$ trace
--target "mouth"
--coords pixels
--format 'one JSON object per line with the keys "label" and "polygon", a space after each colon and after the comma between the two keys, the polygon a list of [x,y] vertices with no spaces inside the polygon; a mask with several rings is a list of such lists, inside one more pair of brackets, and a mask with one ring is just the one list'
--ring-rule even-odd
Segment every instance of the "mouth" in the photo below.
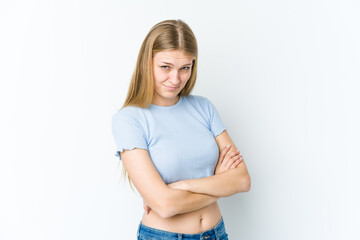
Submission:
{"label": "mouth", "polygon": [[180,87],[172,87],[164,85],[169,91],[174,91]]}

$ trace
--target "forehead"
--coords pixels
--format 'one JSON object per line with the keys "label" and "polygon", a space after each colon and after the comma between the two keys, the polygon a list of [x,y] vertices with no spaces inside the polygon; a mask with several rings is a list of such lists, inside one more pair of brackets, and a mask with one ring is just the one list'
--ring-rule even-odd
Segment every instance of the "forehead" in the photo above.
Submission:
{"label": "forehead", "polygon": [[153,58],[154,58],[154,61],[179,61],[183,62],[183,61],[187,62],[191,62],[193,59],[193,57],[189,54],[181,50],[164,50],[166,51],[161,51],[156,53]]}

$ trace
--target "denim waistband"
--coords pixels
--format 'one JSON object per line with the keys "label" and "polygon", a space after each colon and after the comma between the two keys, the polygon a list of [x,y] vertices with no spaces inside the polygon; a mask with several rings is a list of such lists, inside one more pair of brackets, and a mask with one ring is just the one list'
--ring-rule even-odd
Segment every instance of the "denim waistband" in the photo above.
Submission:
{"label": "denim waistband", "polygon": [[201,233],[195,234],[190,234],[171,232],[157,229],[146,226],[142,224],[141,220],[137,231],[137,238],[138,240],[140,234],[141,235],[147,237],[152,237],[157,239],[172,240],[183,240],[181,239],[188,240],[201,240],[226,239],[228,238],[223,238],[227,236],[223,219],[223,217],[221,217],[220,221],[211,229]]}

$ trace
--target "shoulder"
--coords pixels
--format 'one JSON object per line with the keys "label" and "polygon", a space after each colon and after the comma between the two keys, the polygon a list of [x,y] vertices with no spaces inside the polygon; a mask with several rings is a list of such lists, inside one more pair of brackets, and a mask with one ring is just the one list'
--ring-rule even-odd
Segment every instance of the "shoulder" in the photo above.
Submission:
{"label": "shoulder", "polygon": [[134,106],[127,106],[123,108],[118,110],[114,113],[112,117],[113,119],[120,118],[135,118],[139,117],[139,115],[143,114],[143,113],[146,109]]}
{"label": "shoulder", "polygon": [[187,96],[183,96],[190,101],[195,101],[202,102],[207,100],[207,98],[203,96],[191,94]]}
{"label": "shoulder", "polygon": [[200,108],[207,112],[212,112],[215,107],[213,103],[206,97],[198,95],[187,95],[189,96],[185,96],[185,97],[191,105],[195,106],[196,108]]}
{"label": "shoulder", "polygon": [[138,124],[142,125],[145,120],[146,122],[145,113],[147,110],[146,108],[142,108],[134,106],[127,106],[115,112],[112,116],[112,122],[116,124],[116,123],[120,123],[120,122],[124,124],[127,123]]}
{"label": "shoulder", "polygon": [[192,95],[184,96],[185,100],[186,98],[190,103],[200,105],[202,107],[206,107],[209,103],[210,102],[208,98],[203,96],[197,95],[196,95],[190,94]]}

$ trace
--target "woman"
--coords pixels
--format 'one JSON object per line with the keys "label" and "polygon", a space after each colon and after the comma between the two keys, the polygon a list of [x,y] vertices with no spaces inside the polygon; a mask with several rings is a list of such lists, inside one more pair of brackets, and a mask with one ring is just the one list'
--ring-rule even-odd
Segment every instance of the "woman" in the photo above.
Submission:
{"label": "woman", "polygon": [[112,129],[117,149],[117,155],[123,163],[129,177],[143,198],[145,210],[139,225],[137,235],[138,239],[228,239],[224,223],[217,201],[221,197],[225,197],[250,190],[250,178],[242,156],[232,141],[215,107],[207,98],[190,94],[196,80],[198,52],[196,38],[187,24],[180,20],[166,20],[155,25],[147,35],[141,47],[126,99],[122,109],[114,114],[112,120]]}

